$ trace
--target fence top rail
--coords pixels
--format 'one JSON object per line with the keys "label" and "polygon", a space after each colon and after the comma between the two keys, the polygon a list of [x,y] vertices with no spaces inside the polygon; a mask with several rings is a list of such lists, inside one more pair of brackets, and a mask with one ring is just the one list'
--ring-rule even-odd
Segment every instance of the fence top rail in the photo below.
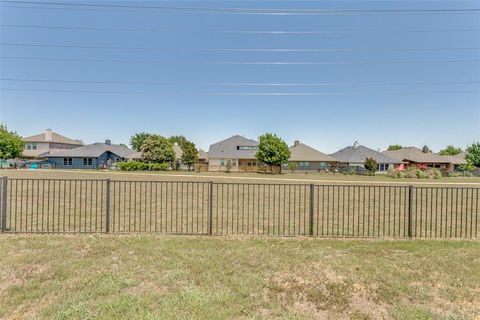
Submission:
{"label": "fence top rail", "polygon": [[348,182],[344,183],[341,181],[334,181],[327,183],[318,184],[313,182],[311,183],[276,183],[270,182],[266,183],[258,182],[229,182],[181,180],[123,180],[101,179],[82,179],[74,178],[70,179],[60,178],[29,178],[7,177],[2,177],[7,179],[7,181],[60,181],[83,182],[105,182],[109,181],[112,183],[140,183],[173,184],[193,184],[199,185],[203,184],[226,185],[250,185],[273,186],[294,186],[307,187],[312,186],[319,188],[339,187],[362,188],[407,188],[412,187],[416,189],[459,189],[480,190],[480,184],[471,187],[472,183],[458,183],[458,185],[446,184],[430,185],[428,186],[422,185],[418,182],[401,184],[399,183],[390,184],[364,183],[361,184]]}

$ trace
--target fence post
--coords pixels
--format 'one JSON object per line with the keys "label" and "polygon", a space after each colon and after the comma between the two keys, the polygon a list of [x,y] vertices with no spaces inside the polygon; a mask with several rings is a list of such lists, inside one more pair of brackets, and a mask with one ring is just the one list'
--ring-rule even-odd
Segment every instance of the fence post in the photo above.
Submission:
{"label": "fence post", "polygon": [[312,236],[313,236],[314,232],[314,191],[314,185],[312,184],[310,184],[310,197],[309,216],[309,235]]}
{"label": "fence post", "polygon": [[214,182],[210,181],[209,186],[209,222],[208,229],[209,235],[212,235],[213,221],[213,183]]}
{"label": "fence post", "polygon": [[108,233],[109,233],[110,225],[110,187],[111,181],[112,180],[108,179],[106,181],[106,213],[105,228],[106,226],[105,232]]}
{"label": "fence post", "polygon": [[408,237],[411,238],[412,238],[412,213],[413,207],[412,209],[413,203],[413,188],[414,188],[411,184],[409,187],[409,193],[408,212]]}
{"label": "fence post", "polygon": [[7,177],[2,177],[2,195],[1,218],[1,231],[4,232],[6,231],[6,222],[7,202]]}

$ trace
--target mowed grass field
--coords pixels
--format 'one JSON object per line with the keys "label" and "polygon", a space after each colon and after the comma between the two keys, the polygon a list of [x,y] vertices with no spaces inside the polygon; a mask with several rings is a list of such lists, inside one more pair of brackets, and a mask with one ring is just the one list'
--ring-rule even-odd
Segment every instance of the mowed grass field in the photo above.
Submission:
{"label": "mowed grass field", "polygon": [[308,238],[208,237],[104,236],[1,235],[0,240],[0,318],[5,319],[268,319],[272,318],[295,319],[479,319],[480,309],[480,242],[471,241],[407,240],[402,241],[358,240],[324,240]]}

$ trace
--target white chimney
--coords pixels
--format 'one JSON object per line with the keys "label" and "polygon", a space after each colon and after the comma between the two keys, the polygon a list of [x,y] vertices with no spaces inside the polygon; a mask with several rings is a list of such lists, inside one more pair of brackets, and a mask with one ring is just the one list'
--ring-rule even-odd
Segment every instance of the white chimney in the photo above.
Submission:
{"label": "white chimney", "polygon": [[294,142],[294,146],[298,146],[300,143],[300,141],[299,140],[295,140]]}
{"label": "white chimney", "polygon": [[52,141],[52,129],[46,129],[45,132],[45,141]]}

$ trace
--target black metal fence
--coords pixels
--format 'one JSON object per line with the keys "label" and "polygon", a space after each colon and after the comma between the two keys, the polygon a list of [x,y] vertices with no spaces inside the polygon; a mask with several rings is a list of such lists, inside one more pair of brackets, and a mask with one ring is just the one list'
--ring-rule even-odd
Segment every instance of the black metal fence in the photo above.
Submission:
{"label": "black metal fence", "polygon": [[479,188],[453,187],[436,186],[432,187],[357,185],[269,184],[166,181],[136,181],[33,179],[3,178],[0,188],[1,228],[3,232],[18,233],[146,233],[224,235],[244,235],[248,234],[286,236],[357,237],[478,238],[479,216]]}

